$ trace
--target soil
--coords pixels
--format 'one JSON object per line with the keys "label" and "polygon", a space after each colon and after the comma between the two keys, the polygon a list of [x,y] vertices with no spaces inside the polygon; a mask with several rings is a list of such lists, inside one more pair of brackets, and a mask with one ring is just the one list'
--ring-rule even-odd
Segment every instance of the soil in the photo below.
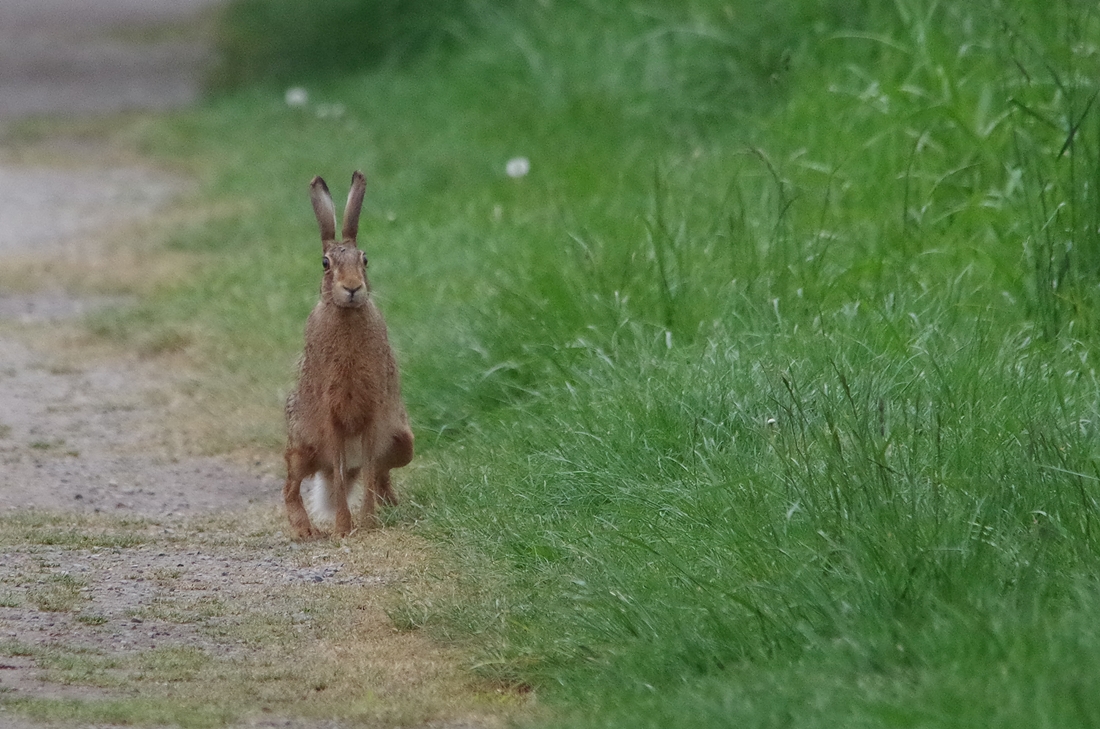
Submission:
{"label": "soil", "polygon": [[[168,426],[181,374],[140,356],[80,347],[80,339],[61,334],[79,330],[82,317],[101,308],[127,304],[125,296],[87,296],[63,280],[5,287],[0,275],[0,517],[72,520],[75,525],[126,516],[141,536],[125,548],[50,546],[49,540],[0,547],[0,645],[29,647],[0,651],[0,697],[111,698],[113,689],[57,679],[36,657],[36,649],[57,644],[119,658],[162,647],[196,648],[214,657],[243,649],[217,640],[192,621],[174,619],[172,614],[217,598],[259,613],[284,608],[287,586],[352,587],[377,592],[402,579],[416,550],[398,530],[385,530],[363,549],[381,554],[374,568],[346,564],[347,545],[306,552],[288,539],[279,512],[281,481],[268,462],[195,455],[172,443]],[[210,46],[201,30],[216,0],[5,0],[0,5],[0,127],[30,115],[72,116],[177,106],[195,101]],[[88,166],[87,161],[52,160],[49,166],[3,161],[18,158],[0,143],[0,272],[30,258],[85,256],[119,243],[119,234],[169,208],[189,183],[163,172],[133,165]],[[395,631],[383,610],[369,600],[360,628],[377,637],[419,683],[449,667],[427,640]],[[249,544],[179,537],[191,525],[228,516],[265,523],[268,536]],[[76,581],[80,610],[44,604],[52,578]],[[249,726],[326,727],[339,724],[266,716]],[[17,729],[46,727],[0,706],[0,725]],[[431,726],[475,726],[463,718]]]}
{"label": "soil", "polygon": [[0,502],[8,512],[30,508],[159,517],[180,517],[274,501],[282,485],[273,477],[248,472],[222,459],[211,457],[171,457],[156,445],[161,408],[151,407],[152,395],[172,385],[157,381],[160,374],[138,360],[111,360],[77,368],[52,368],[49,353],[36,353],[16,339],[0,339],[0,463],[4,472],[0,485]]}

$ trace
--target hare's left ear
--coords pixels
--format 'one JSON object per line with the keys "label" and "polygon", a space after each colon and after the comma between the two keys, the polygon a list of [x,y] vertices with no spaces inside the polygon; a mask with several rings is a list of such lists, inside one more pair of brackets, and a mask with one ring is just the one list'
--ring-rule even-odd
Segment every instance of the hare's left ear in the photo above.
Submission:
{"label": "hare's left ear", "polygon": [[312,179],[310,187],[311,200],[320,231],[322,242],[326,244],[335,240],[335,212],[329,191],[325,182],[321,177],[317,176]]}
{"label": "hare's left ear", "polygon": [[352,242],[356,241],[360,215],[365,193],[365,178],[362,172],[357,170],[353,173],[350,191],[344,213],[342,232],[343,239]]}

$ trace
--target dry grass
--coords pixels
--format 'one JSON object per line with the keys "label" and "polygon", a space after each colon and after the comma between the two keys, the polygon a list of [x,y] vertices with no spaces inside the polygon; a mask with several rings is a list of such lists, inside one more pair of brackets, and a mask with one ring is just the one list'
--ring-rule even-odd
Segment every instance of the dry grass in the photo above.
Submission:
{"label": "dry grass", "polygon": [[[89,245],[89,241],[81,240],[55,246],[49,255],[33,252],[7,255],[0,273],[0,290],[10,293],[61,292],[67,295],[89,295],[140,296],[181,283],[203,263],[195,254],[157,250],[155,256],[149,249],[104,241]],[[143,240],[149,232],[146,225],[135,225],[103,236],[127,240]]]}

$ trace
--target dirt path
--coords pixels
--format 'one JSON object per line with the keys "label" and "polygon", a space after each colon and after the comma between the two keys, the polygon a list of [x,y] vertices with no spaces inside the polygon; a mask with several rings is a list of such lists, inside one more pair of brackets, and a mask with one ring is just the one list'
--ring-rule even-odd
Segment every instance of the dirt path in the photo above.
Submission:
{"label": "dirt path", "polygon": [[[28,261],[50,259],[88,261],[177,199],[188,182],[141,166],[67,164],[63,154],[48,166],[6,162],[17,157],[0,143],[0,726],[20,729],[54,726],[272,726],[314,729],[356,725],[472,728],[495,725],[518,702],[468,685],[452,656],[416,632],[394,628],[395,595],[419,578],[426,562],[422,544],[399,529],[339,541],[299,545],[288,540],[278,506],[280,482],[271,471],[220,458],[191,455],[168,437],[181,375],[147,359],[80,348],[79,317],[102,307],[126,305],[125,298],[82,295],[72,275],[18,280]],[[5,0],[0,5],[0,126],[30,114],[70,115],[171,107],[193,101],[208,50],[200,20],[216,0]]]}
{"label": "dirt path", "polygon": [[[36,353],[16,338],[0,338],[0,466],[0,502],[9,513],[30,508],[72,512],[159,517],[184,517],[261,503],[273,504],[281,484],[273,478],[256,475],[216,458],[169,455],[156,443],[163,407],[150,406],[166,385],[150,367],[136,360],[103,361],[89,366],[58,365],[48,353]],[[78,299],[64,304],[78,309]]]}
{"label": "dirt path", "polygon": [[200,20],[219,0],[5,0],[0,5],[0,119],[47,113],[63,115],[113,112],[128,109],[162,109],[191,103],[199,92],[200,72],[211,52]]}
{"label": "dirt path", "polygon": [[[165,374],[135,359],[79,364],[79,358],[50,346],[48,332],[97,308],[125,303],[110,297],[82,297],[47,281],[44,287],[0,292],[0,511],[32,507],[81,512],[118,512],[152,516],[184,516],[269,499],[274,484],[211,458],[174,458],[152,447],[166,406],[151,404],[168,389]],[[209,51],[202,35],[192,29],[201,13],[213,7],[213,0],[10,0],[0,5],[0,122],[42,112],[66,116],[141,108],[159,108],[192,102],[198,96],[198,74]],[[33,258],[86,258],[102,247],[101,241],[167,207],[188,183],[143,167],[34,166],[0,163],[0,266]]]}

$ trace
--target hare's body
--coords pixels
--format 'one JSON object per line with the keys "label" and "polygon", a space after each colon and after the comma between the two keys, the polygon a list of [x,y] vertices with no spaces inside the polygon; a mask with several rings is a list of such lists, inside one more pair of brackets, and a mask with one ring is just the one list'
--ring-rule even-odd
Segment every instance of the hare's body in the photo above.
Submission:
{"label": "hare's body", "polygon": [[316,177],[311,187],[314,207],[321,228],[324,268],[320,299],[307,320],[304,352],[300,363],[298,387],[287,400],[288,442],[286,452],[287,477],[284,494],[288,517],[298,539],[320,536],[310,521],[301,499],[302,480],[319,473],[324,488],[331,490],[326,500],[335,507],[336,532],[342,535],[351,531],[351,518],[346,496],[360,473],[365,480],[361,522],[365,528],[375,526],[375,501],[396,502],[388,471],[409,464],[413,453],[413,437],[401,397],[398,371],[388,339],[385,321],[370,296],[365,257],[356,246],[357,222],[364,189],[362,174],[356,173],[345,214],[343,240],[335,241],[335,216],[325,183]]}

